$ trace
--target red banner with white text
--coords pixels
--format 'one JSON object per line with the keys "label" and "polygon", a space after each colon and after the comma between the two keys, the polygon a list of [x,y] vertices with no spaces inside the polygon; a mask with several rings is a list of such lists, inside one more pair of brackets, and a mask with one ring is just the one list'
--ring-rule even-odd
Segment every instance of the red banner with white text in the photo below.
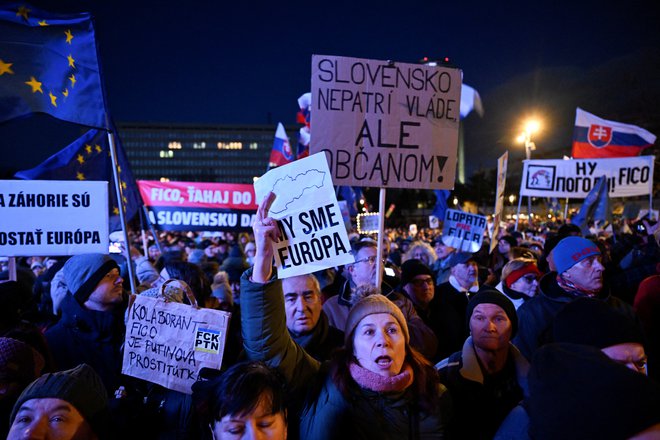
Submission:
{"label": "red banner with white text", "polygon": [[235,184],[196,182],[169,182],[138,180],[137,183],[143,200],[147,208],[151,222],[157,230],[184,231],[246,231],[251,229],[251,225],[258,206],[256,202],[253,185],[249,184]]}

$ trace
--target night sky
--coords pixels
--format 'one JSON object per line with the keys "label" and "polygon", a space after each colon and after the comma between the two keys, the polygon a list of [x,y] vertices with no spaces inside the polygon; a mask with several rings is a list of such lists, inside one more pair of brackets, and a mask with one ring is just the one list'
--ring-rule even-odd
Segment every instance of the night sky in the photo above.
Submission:
{"label": "night sky", "polygon": [[[31,2],[35,6],[61,12],[90,11],[95,18],[100,60],[112,118],[118,122],[238,123],[258,124],[295,123],[298,96],[310,90],[311,54],[321,54],[392,60],[415,63],[423,57],[449,57],[452,63],[463,70],[465,83],[478,90],[486,102],[490,92],[514,78],[542,68],[569,67],[589,69],[645,47],[657,50],[660,46],[659,17],[651,1],[629,2],[614,7],[612,2],[571,2],[379,1],[289,2],[163,1],[51,1]],[[486,106],[484,119],[493,116],[499,109]]]}

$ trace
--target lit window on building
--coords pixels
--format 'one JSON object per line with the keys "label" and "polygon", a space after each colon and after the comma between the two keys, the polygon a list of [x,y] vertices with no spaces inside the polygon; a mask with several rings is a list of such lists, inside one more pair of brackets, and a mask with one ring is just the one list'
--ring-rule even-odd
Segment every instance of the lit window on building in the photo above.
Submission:
{"label": "lit window on building", "polygon": [[160,152],[160,157],[163,158],[173,158],[174,156],[174,152],[170,150],[169,151],[165,150],[166,151],[162,150]]}
{"label": "lit window on building", "polygon": [[177,149],[182,149],[182,146],[180,142],[173,141],[168,143],[168,149],[172,150]]}
{"label": "lit window on building", "polygon": [[249,145],[249,149],[251,150],[255,150],[258,149],[258,143],[256,142],[251,142]]}
{"label": "lit window on building", "polygon": [[161,177],[160,180],[160,182],[169,182],[170,180],[169,178],[165,177]]}
{"label": "lit window on building", "polygon": [[238,142],[234,141],[235,142],[218,142],[217,145],[218,149],[223,149],[238,150],[243,148],[242,142]]}
{"label": "lit window on building", "polygon": [[205,149],[206,147],[206,143],[204,142],[194,142],[193,145],[193,149]]}

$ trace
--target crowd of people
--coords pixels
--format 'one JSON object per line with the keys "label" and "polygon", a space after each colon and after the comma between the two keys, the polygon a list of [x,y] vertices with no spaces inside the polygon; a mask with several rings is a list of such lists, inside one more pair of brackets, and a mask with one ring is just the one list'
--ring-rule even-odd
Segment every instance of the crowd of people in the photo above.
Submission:
{"label": "crowd of people", "polygon": [[[252,232],[166,233],[147,238],[131,233],[130,261],[119,254],[18,258],[17,281],[10,281],[5,259],[0,261],[0,437],[11,439],[352,439],[629,439],[660,439],[660,223],[639,219],[628,233],[585,235],[573,224],[552,222],[518,231],[511,225],[501,228],[492,254],[488,237],[476,254],[446,246],[439,229],[422,229],[413,236],[405,228],[386,230],[379,250],[377,237],[350,233],[354,263],[280,280],[273,264],[273,243],[281,238],[277,221],[268,216],[272,193],[259,206]],[[231,313],[221,367],[217,369],[202,368],[189,394],[121,374],[130,292],[128,264],[137,278],[135,294]]]}

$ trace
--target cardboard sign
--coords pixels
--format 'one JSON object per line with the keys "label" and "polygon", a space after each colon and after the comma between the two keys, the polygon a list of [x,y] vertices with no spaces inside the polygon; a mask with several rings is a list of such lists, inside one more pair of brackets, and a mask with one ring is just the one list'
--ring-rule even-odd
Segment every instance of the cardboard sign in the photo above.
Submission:
{"label": "cardboard sign", "polygon": [[369,234],[378,233],[379,229],[379,213],[364,213],[362,214],[358,214],[357,219],[357,226],[359,234]]}
{"label": "cardboard sign", "polygon": [[508,160],[508,150],[498,160],[497,180],[496,189],[496,197],[492,231],[489,230],[491,239],[489,253],[492,253],[497,245],[497,241],[495,239],[499,233],[504,203],[504,197]]}
{"label": "cardboard sign", "polygon": [[457,157],[461,83],[461,70],[451,68],[332,56],[312,55],[312,113],[315,119],[312,125],[310,153],[326,152],[335,185],[388,188],[453,189]]}
{"label": "cardboard sign", "polygon": [[257,207],[254,194],[253,186],[248,184],[235,184],[192,182],[168,182],[137,180],[140,192],[148,211],[151,222],[157,230],[180,231],[250,231]]}
{"label": "cardboard sign", "polygon": [[170,389],[188,394],[192,393],[191,386],[197,380],[201,367],[207,367],[220,370],[225,346],[226,333],[231,315],[230,313],[209,309],[197,309],[189,305],[165,301],[160,299],[137,295],[128,311],[122,373],[158,384]]}
{"label": "cardboard sign", "polygon": [[437,216],[431,215],[429,217],[429,227],[432,229],[438,229],[440,225],[440,221]]}
{"label": "cardboard sign", "polygon": [[355,259],[350,252],[351,248],[333,186],[330,171],[324,154],[316,154],[271,170],[256,181],[254,185],[257,200],[262,201],[269,192],[276,193],[276,198],[271,207],[268,215],[277,220],[283,240],[273,244],[279,279],[310,273],[331,267],[353,263]]}
{"label": "cardboard sign", "polygon": [[654,166],[655,156],[642,156],[600,159],[542,160],[525,160],[522,178],[520,195],[539,197],[585,198],[594,186],[598,178],[605,175],[607,179],[609,198],[645,195],[652,193]]}
{"label": "cardboard sign", "polygon": [[72,255],[88,253],[108,254],[108,183],[97,181],[48,181],[26,180],[0,180],[0,256],[27,256]]}
{"label": "cardboard sign", "polygon": [[451,209],[447,209],[445,216],[443,230],[442,241],[447,246],[453,247],[462,252],[468,252],[473,253],[479,251],[483,242],[484,232],[487,226],[487,220],[485,216],[465,212]]}

